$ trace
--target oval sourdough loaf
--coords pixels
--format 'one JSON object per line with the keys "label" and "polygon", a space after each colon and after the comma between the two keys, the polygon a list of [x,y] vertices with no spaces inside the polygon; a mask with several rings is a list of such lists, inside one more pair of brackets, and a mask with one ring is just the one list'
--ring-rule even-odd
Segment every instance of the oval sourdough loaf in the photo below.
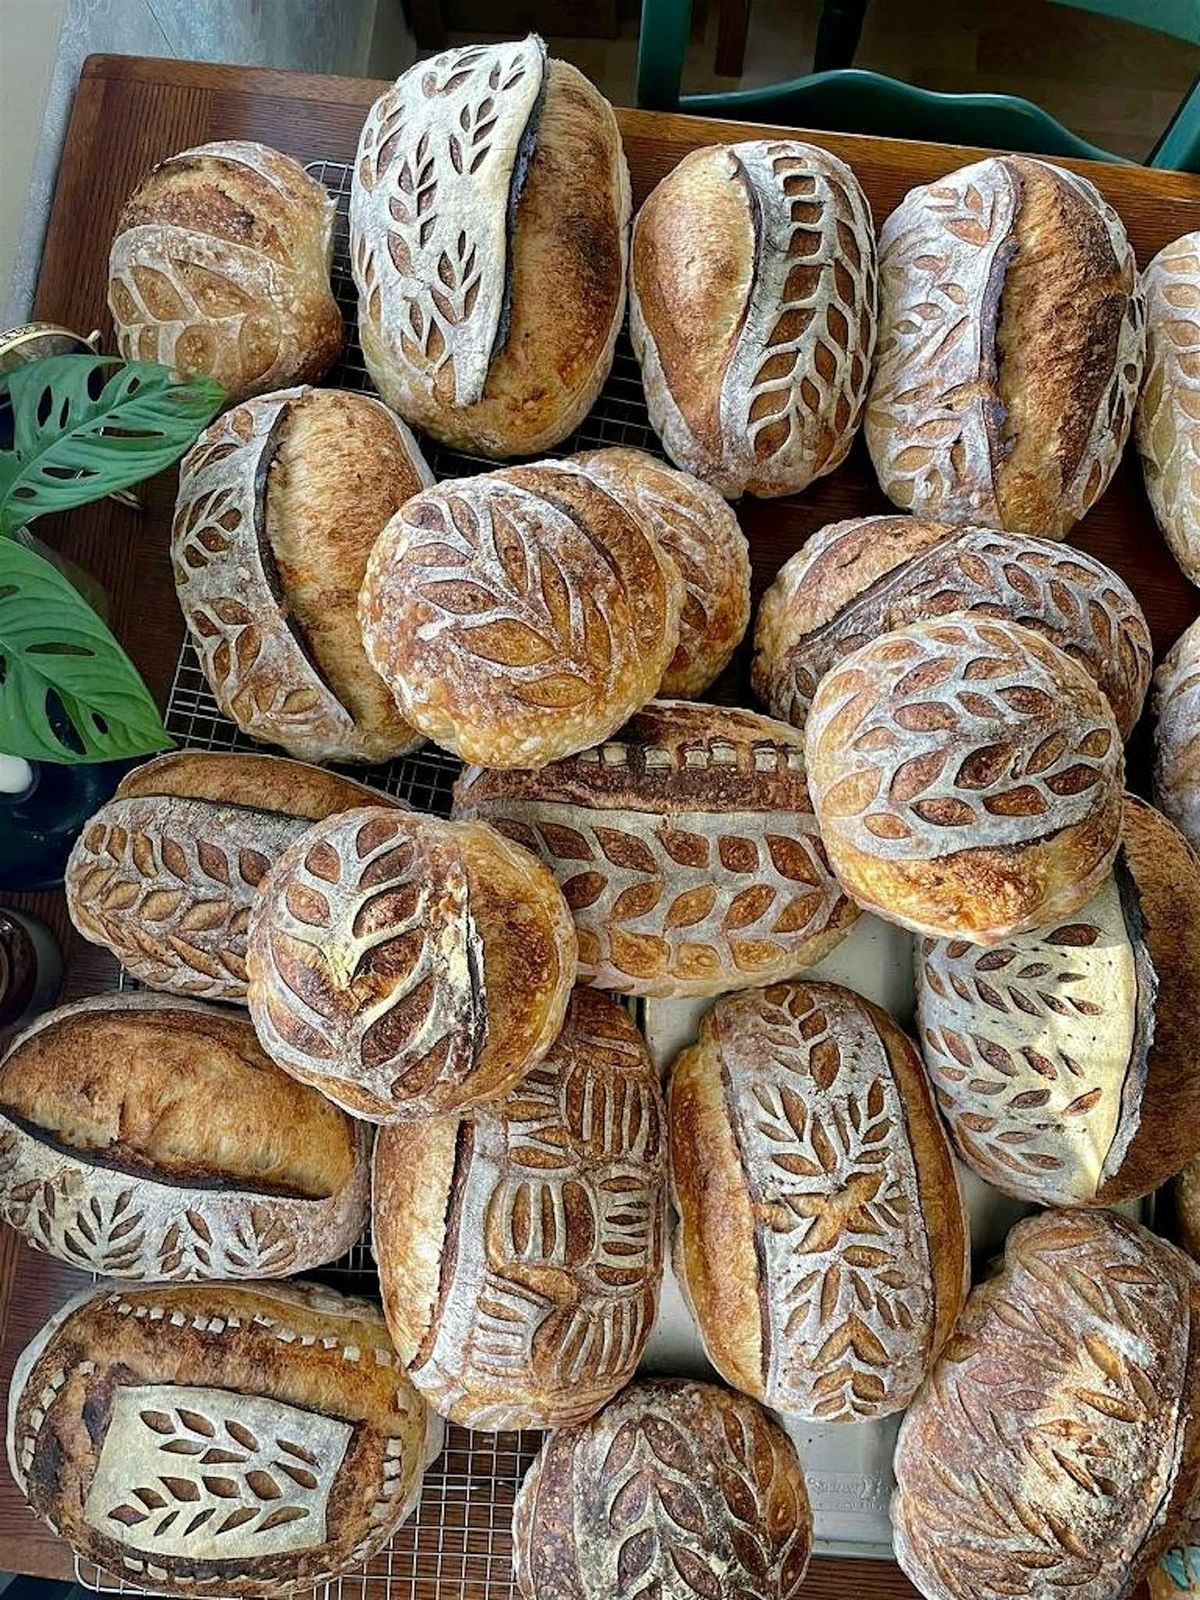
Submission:
{"label": "oval sourdough loaf", "polygon": [[845,937],[858,915],[834,879],[813,815],[804,773],[802,739],[791,727],[738,708],[655,700],[629,721],[614,740],[538,771],[498,772],[469,767],[455,788],[455,815],[483,819],[537,855],[553,870],[574,916],[579,940],[579,981],[628,993],[665,996],[709,995],[772,981],[813,965]]}
{"label": "oval sourdough loaf", "polygon": [[666,1216],[665,1132],[659,1076],[627,1011],[605,995],[576,989],[562,1031],[543,1061],[503,1099],[462,1118],[444,1117],[380,1131],[374,1157],[373,1238],[385,1313],[404,1366],[434,1409],[461,1426],[489,1430],[556,1427],[589,1417],[628,1381],[637,1366],[657,1309]]}
{"label": "oval sourdough loaf", "polygon": [[678,644],[684,580],[640,512],[574,463],[550,461],[442,483],[414,497],[384,529],[370,557],[359,603],[366,653],[394,694],[406,718],[425,735],[469,760],[495,767],[539,766],[604,740],[657,691]]}
{"label": "oval sourdough loaf", "polygon": [[927,1600],[1124,1600],[1169,1542],[1195,1488],[1200,1464],[1200,1269],[1174,1247],[1115,1212],[1050,1211],[1020,1222],[1008,1236],[1002,1270],[974,1289],[954,1332],[901,1425],[894,1465],[898,1485],[892,1501],[895,1552],[900,1565]]}
{"label": "oval sourdough loaf", "polygon": [[405,1377],[377,1307],[312,1284],[157,1285],[90,1288],[60,1310],[17,1360],[9,1400],[7,1443],[11,1473],[32,1507],[86,1561],[154,1592],[235,1596],[281,1595],[317,1585],[357,1566],[385,1543],[415,1507],[424,1468],[441,1447],[441,1427]]}
{"label": "oval sourdough loaf", "polygon": [[1154,708],[1157,719],[1155,737],[1154,794],[1159,807],[1175,823],[1196,849],[1200,851],[1200,618],[1185,631],[1163,659],[1154,676]]}
{"label": "oval sourdough loaf", "polygon": [[1111,867],[1120,833],[1124,760],[1113,712],[1091,676],[1055,646],[1022,625],[962,616],[910,625],[866,643],[829,670],[818,684],[806,726],[805,746],[810,787],[822,839],[840,881],[860,905],[915,931],[988,943],[1071,913],[1092,896]]}
{"label": "oval sourdough loaf", "polygon": [[779,138],[695,149],[657,184],[634,220],[630,274],[630,333],[641,368],[651,420],[671,460],[727,495],[776,496],[798,492],[842,462],[857,430],[867,389],[876,329],[876,258],[871,210],[850,167],[829,152],[797,140]]}
{"label": "oval sourdough loaf", "polygon": [[325,189],[293,159],[259,143],[231,140],[211,143],[176,154],[152,169],[129,198],[120,215],[109,258],[108,300],[121,356],[171,365],[187,376],[210,374],[226,388],[230,401],[323,376],[342,348],[343,324],[329,282],[335,205]]}
{"label": "oval sourdough loaf", "polygon": [[747,541],[731,508],[713,488],[638,449],[619,447],[582,453],[572,458],[621,500],[632,505],[649,523],[659,543],[679,569],[685,585],[678,646],[657,692],[666,697],[693,698],[707,690],[728,664],[749,623],[751,573]]}
{"label": "oval sourdough loaf", "polygon": [[895,504],[923,516],[1063,538],[1106,488],[1128,437],[1143,367],[1143,310],[1134,255],[1121,221],[1089,179],[1027,156],[994,156],[910,191],[880,232],[879,344],[865,420],[866,441],[883,491]]}
{"label": "oval sourdough loaf", "polygon": [[284,850],[261,884],[251,915],[248,944],[248,1005],[261,1044],[278,1064],[358,1116],[377,1123],[454,1111],[504,1093],[547,1052],[560,1029],[576,972],[576,940],[570,912],[551,874],[532,856],[483,823],[454,823],[394,810],[363,807],[334,816],[304,832]]}
{"label": "oval sourdough loaf", "polygon": [[680,1221],[672,1242],[675,1271],[710,1360],[725,1380],[783,1414],[823,1424],[883,1416],[906,1406],[945,1340],[966,1296],[969,1265],[967,1223],[948,1145],[914,1047],[885,1012],[841,985],[815,982],[778,985],[721,1000],[704,1016],[697,1043],[680,1053],[671,1071],[668,1110],[672,1195]]}
{"label": "oval sourdough loaf", "polygon": [[1200,1147],[1200,859],[1174,827],[1149,805],[1129,795],[1125,802],[1123,838],[1114,869],[1088,903],[1065,921],[1009,938],[986,951],[963,940],[924,940],[918,965],[918,1015],[923,1054],[941,1111],[961,1157],[994,1187],[1032,1203],[1049,1205],[1114,1204],[1147,1193],[1169,1180]]}
{"label": "oval sourdough loaf", "polygon": [[788,1436],[757,1403],[715,1385],[671,1379],[633,1383],[585,1426],[561,1429],[546,1439],[521,1488],[514,1509],[514,1564],[518,1591],[528,1600],[611,1600],[617,1596],[653,1595],[665,1600],[792,1600],[801,1590],[812,1546],[812,1520],[801,1463]]}
{"label": "oval sourdough loaf", "polygon": [[830,667],[871,638],[911,623],[965,611],[981,618],[1003,618],[1033,629],[1072,657],[1097,681],[1111,704],[1122,737],[1127,739],[1142,711],[1152,668],[1152,642],[1147,622],[1133,593],[1119,576],[1086,552],[1030,536],[976,527],[959,528],[915,517],[871,516],[837,523],[817,531],[783,567],[761,601],[757,617],[752,675],[755,691],[774,714],[802,728],[818,681]]}
{"label": "oval sourdough loaf", "polygon": [[270,864],[311,822],[356,805],[399,806],[399,802],[340,775],[274,756],[181,751],[156,758],[126,775],[113,798],[84,826],[69,859],[63,881],[70,918],[83,937],[112,951],[131,975],[153,988],[224,1001],[244,1001],[246,989],[245,949],[250,905]]}
{"label": "oval sourdough loaf", "polygon": [[0,1064],[0,1214],[30,1243],[78,1267],[110,1276],[155,1279],[278,1277],[304,1271],[339,1257],[355,1243],[367,1221],[369,1132],[319,1095],[280,1072],[261,1051],[246,1014],[170,997],[122,994],[93,998],[47,1012],[13,1041]]}
{"label": "oval sourdough loaf", "polygon": [[253,739],[278,744],[300,759],[379,762],[414,748],[421,738],[404,722],[388,690],[365,656],[357,615],[357,598],[368,556],[380,531],[402,503],[434,480],[406,426],[371,396],[329,389],[296,388],[257,398],[224,414],[204,432],[183,461],[171,541],[176,590],[206,677],[222,711]]}
{"label": "oval sourdough loaf", "polygon": [[532,34],[522,41],[453,49],[412,66],[371,108],[360,139],[350,194],[350,252],[359,298],[359,332],[366,364],[383,399],[405,418],[445,443],[493,457],[535,454],[559,442],[584,419],[608,374],[624,311],[630,188],[613,107],[573,66],[547,57],[543,41]]}
{"label": "oval sourdough loaf", "polygon": [[1146,313],[1146,373],[1135,415],[1135,436],[1144,471],[1146,488],[1158,525],[1180,568],[1191,581],[1200,585],[1200,231],[1184,235],[1165,247],[1151,261],[1140,278]]}

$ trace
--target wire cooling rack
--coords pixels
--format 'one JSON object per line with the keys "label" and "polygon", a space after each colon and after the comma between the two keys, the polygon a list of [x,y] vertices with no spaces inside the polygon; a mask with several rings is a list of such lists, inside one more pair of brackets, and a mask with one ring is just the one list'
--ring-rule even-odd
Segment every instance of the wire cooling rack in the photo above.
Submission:
{"label": "wire cooling rack", "polygon": [[[311,1591],[303,1600],[515,1600],[511,1563],[511,1516],[515,1495],[541,1440],[535,1432],[488,1434],[449,1427],[444,1451],[426,1474],[419,1508],[387,1548],[361,1569]],[[579,429],[553,453],[620,445],[655,449],[656,439],[648,419],[639,372],[626,330],[621,331],[611,373],[597,402]],[[348,332],[344,351],[325,381],[329,386],[374,393],[357,334],[357,301],[347,249],[351,164],[319,160],[306,166],[337,201],[331,283]],[[165,716],[166,729],[181,746],[220,751],[260,749],[220,713],[188,637],[179,655]],[[376,768],[344,768],[359,779],[434,814],[449,814],[452,788],[462,764],[454,755],[431,746]],[[347,1292],[378,1297],[377,1276],[368,1235],[344,1257],[311,1275]],[[425,455],[437,478],[467,475],[494,467],[495,462],[426,444]],[[76,1560],[76,1577],[86,1588],[109,1594],[145,1592],[117,1575]]]}

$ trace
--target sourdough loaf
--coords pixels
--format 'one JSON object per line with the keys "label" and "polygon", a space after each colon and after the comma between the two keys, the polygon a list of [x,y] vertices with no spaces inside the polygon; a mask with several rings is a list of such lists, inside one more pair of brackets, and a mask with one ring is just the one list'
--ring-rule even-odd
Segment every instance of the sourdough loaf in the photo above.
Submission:
{"label": "sourdough loaf", "polygon": [[0,1064],[0,1215],[30,1243],[77,1267],[115,1277],[161,1279],[277,1277],[307,1270],[341,1256],[360,1237],[367,1215],[369,1137],[366,1129],[276,1068],[260,1049],[246,1014],[178,998],[123,994],[92,998],[48,1012],[12,1041]]}
{"label": "sourdough loaf", "polygon": [[1173,1185],[1173,1195],[1176,1213],[1177,1239],[1193,1258],[1200,1261],[1200,1157],[1196,1157],[1186,1165],[1176,1178]]}
{"label": "sourdough loaf", "polygon": [[1189,233],[1169,244],[1152,259],[1140,279],[1146,312],[1146,373],[1135,416],[1135,436],[1144,471],[1146,488],[1158,525],[1183,573],[1194,583],[1200,584],[1200,232]]}
{"label": "sourdough loaf", "polygon": [[1088,178],[1024,155],[988,157],[909,192],[881,229],[879,342],[865,419],[866,440],[882,489],[894,503],[919,515],[1061,538],[1105,490],[1128,438],[1143,365],[1143,310],[1133,250],[1120,220]]}
{"label": "sourdough loaf", "polygon": [[630,273],[630,333],[641,367],[651,421],[671,460],[732,498],[745,492],[768,497],[798,492],[844,460],[858,426],[867,389],[876,329],[876,259],[871,211],[851,169],[836,156],[799,140],[776,138],[691,150],[652,191],[634,221]]}
{"label": "sourdough loaf", "polygon": [[658,1300],[666,1211],[664,1118],[657,1071],[628,1012],[607,996],[581,988],[574,993],[562,1031],[544,1059],[505,1098],[461,1118],[448,1116],[380,1131],[374,1156],[373,1239],[385,1311],[402,1362],[435,1411],[464,1426],[486,1430],[557,1427],[589,1417],[632,1377],[654,1320]]}
{"label": "sourdough loaf", "polygon": [[1200,851],[1200,618],[1179,637],[1158,667],[1154,677],[1155,743],[1154,792],[1156,802],[1196,849]]}
{"label": "sourdough loaf", "polygon": [[816,825],[805,780],[801,738],[792,728],[760,715],[729,707],[655,700],[629,721],[614,740],[537,771],[496,772],[469,767],[455,789],[455,815],[484,819],[540,857],[553,870],[576,920],[580,981],[628,993],[652,995],[709,995],[773,981],[815,964],[844,937],[858,916],[833,877]]}
{"label": "sourdough loaf", "polygon": [[356,602],[368,556],[379,532],[405,501],[434,480],[406,426],[370,396],[329,389],[296,388],[253,399],[222,416],[204,432],[183,460],[171,543],[176,590],[206,677],[221,710],[253,739],[280,745],[300,759],[380,762],[406,752],[420,742],[363,652]]}
{"label": "sourdough loaf", "polygon": [[521,41],[453,49],[414,64],[371,108],[360,139],[350,194],[350,252],[359,298],[359,332],[368,369],[383,399],[409,421],[446,443],[492,457],[537,454],[565,438],[588,413],[609,370],[624,311],[630,189],[618,127],[610,104],[573,66],[547,57],[544,42],[532,34]]}
{"label": "sourdough loaf", "polygon": [[341,350],[344,326],[329,281],[335,206],[327,191],[290,157],[256,142],[232,140],[206,144],[169,157],[144,178],[122,209],[109,257],[108,301],[121,356],[173,366],[186,376],[210,375],[224,386],[231,400],[322,377]]}
{"label": "sourdough loaf", "polygon": [[246,938],[251,902],[272,861],[312,822],[358,804],[399,805],[387,797],[337,774],[273,756],[188,751],[160,756],[125,775],[114,796],[82,829],[65,870],[64,886],[70,918],[83,937],[112,951],[131,975],[152,988],[225,1001],[244,1001],[246,989]]}

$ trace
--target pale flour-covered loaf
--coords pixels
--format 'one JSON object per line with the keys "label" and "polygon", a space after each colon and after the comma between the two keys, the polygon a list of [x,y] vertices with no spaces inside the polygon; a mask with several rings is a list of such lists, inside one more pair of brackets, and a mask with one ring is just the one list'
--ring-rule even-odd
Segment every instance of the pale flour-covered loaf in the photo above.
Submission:
{"label": "pale flour-covered loaf", "polygon": [[329,281],[335,204],[325,189],[293,159],[257,142],[231,140],[211,143],[180,153],[157,165],[142,181],[122,209],[109,257],[108,299],[120,352],[125,358],[160,362],[188,375],[210,375],[225,387],[231,400],[323,377],[343,346],[343,324]]}
{"label": "pale flour-covered loaf", "polygon": [[549,872],[534,858],[482,823],[452,823],[412,813],[363,806],[314,825],[284,850],[262,883],[251,914],[247,954],[249,1010],[263,1047],[278,1064],[361,1118],[384,1122],[455,1111],[504,1093],[544,1055],[559,1031],[575,975],[576,941],[569,909]]}
{"label": "pale flour-covered loaf", "polygon": [[774,714],[802,728],[818,681],[830,667],[871,638],[915,621],[966,611],[982,618],[1001,617],[1031,628],[1071,656],[1093,676],[1111,703],[1121,736],[1127,738],[1142,711],[1152,668],[1152,642],[1147,622],[1133,593],[1119,576],[1086,552],[1026,535],[892,515],[857,518],[818,530],[780,571],[758,607],[752,675],[755,691]]}
{"label": "pale flour-covered loaf", "polygon": [[537,771],[499,772],[470,768],[458,782],[454,814],[484,819],[540,857],[553,870],[576,920],[580,981],[628,993],[665,996],[714,994],[778,980],[816,963],[846,936],[858,915],[833,876],[809,801],[800,735],[784,724],[741,709],[684,702],[652,701],[608,743]]}
{"label": "pale flour-covered loaf", "polygon": [[477,1108],[469,1118],[444,1117],[379,1132],[374,1159],[373,1238],[385,1312],[402,1361],[433,1409],[462,1426],[490,1430],[557,1427],[589,1417],[628,1381],[637,1366],[657,1309],[666,1218],[665,1129],[658,1073],[628,1012],[607,996],[580,988],[574,993],[562,1031],[543,1061],[501,1101]]}
{"label": "pale flour-covered loaf", "polygon": [[549,461],[458,480],[449,480],[412,498],[384,529],[370,556],[360,598],[360,615],[366,652],[412,725],[467,760],[494,767],[535,767],[603,741],[657,691],[678,644],[685,581],[640,512],[575,463]]}
{"label": "pale flour-covered loaf", "polygon": [[816,146],[788,138],[703,147],[689,153],[652,191],[634,221],[630,271],[630,332],[642,372],[651,421],[672,461],[732,498],[747,492],[763,497],[796,493],[840,464],[850,449],[866,396],[876,329],[876,255],[871,210],[853,173],[843,161]]}
{"label": "pale flour-covered loaf", "polygon": [[130,975],[153,988],[222,1001],[244,1001],[246,990],[246,939],[251,903],[272,861],[314,821],[362,803],[399,807],[399,802],[342,776],[275,756],[188,751],[160,756],[125,775],[114,796],[84,826],[67,863],[64,886],[69,914],[81,936],[112,951]]}
{"label": "pale flour-covered loaf", "polygon": [[1159,807],[1177,825],[1192,845],[1200,852],[1200,618],[1183,633],[1160,663],[1154,678],[1155,741],[1154,796]]}
{"label": "pale flour-covered loaf", "polygon": [[405,418],[446,443],[493,457],[536,454],[558,443],[584,419],[608,374],[624,308],[631,189],[613,107],[573,66],[547,57],[543,41],[532,34],[521,41],[453,49],[412,66],[371,108],[360,139],[350,195],[350,253],[359,299],[359,332],[367,366],[383,399]]}
{"label": "pale flour-covered loaf", "polygon": [[673,1241],[675,1270],[710,1360],[727,1381],[780,1412],[817,1423],[850,1422],[900,1411],[912,1398],[963,1306],[969,1266],[966,1218],[945,1136],[915,1049],[885,1012],[841,985],[814,982],[779,985],[721,1000],[701,1021],[698,1042],[677,1056],[669,1082],[669,1138],[673,1201],[680,1220]]}
{"label": "pale flour-covered loaf", "polygon": [[1146,373],[1135,415],[1135,437],[1143,467],[1146,489],[1159,527],[1184,575],[1200,585],[1200,232],[1192,232],[1167,245],[1151,261],[1140,278],[1146,313]]}
{"label": "pale flour-covered loaf", "polygon": [[1096,891],[1112,864],[1121,826],[1123,751],[1111,708],[1091,676],[1055,646],[1022,625],[964,615],[910,625],[865,644],[831,668],[819,682],[806,725],[805,750],[814,810],[833,869],[858,904],[915,931],[987,944],[1075,911]]}
{"label": "pale flour-covered loaf", "polygon": [[731,508],[713,488],[638,449],[622,447],[580,453],[573,459],[619,497],[625,497],[649,523],[659,543],[678,568],[686,586],[680,616],[679,643],[657,692],[667,698],[693,698],[704,693],[728,664],[746,630],[750,616],[750,561],[747,541]]}
{"label": "pale flour-covered loaf", "polygon": [[961,1158],[992,1186],[1037,1205],[1117,1204],[1165,1184],[1200,1148],[1200,859],[1173,826],[1145,802],[1126,797],[1123,836],[1114,871],[1090,900],[1067,920],[1012,937],[986,950],[962,940],[925,940],[918,965],[918,1015],[923,1055],[944,1118]]}
{"label": "pale flour-covered loaf", "polygon": [[302,759],[379,762],[409,751],[420,742],[364,653],[357,614],[358,592],[373,542],[400,505],[434,480],[406,426],[372,396],[327,389],[294,388],[248,401],[212,423],[183,460],[172,535],[172,556],[177,594],[209,684],[222,711],[246,733]]}
{"label": "pale flour-covered loaf", "polygon": [[283,1595],[314,1587],[358,1567],[389,1540],[417,1503],[424,1468],[440,1450],[442,1430],[405,1376],[377,1307],[314,1284],[224,1284],[91,1287],[59,1310],[16,1361],[9,1400],[7,1446],[11,1475],[35,1512],[84,1560],[151,1592],[247,1597]]}
{"label": "pale flour-covered loaf", "polygon": [[658,1600],[793,1600],[800,1594],[812,1547],[812,1520],[802,1467],[791,1440],[756,1402],[713,1384],[668,1379],[635,1382],[584,1427],[559,1429],[545,1441],[517,1496],[513,1521],[514,1565],[518,1590],[525,1600],[612,1600],[616,1597],[654,1596]]}
{"label": "pale flour-covered loaf", "polygon": [[1172,1246],[1117,1213],[1050,1211],[1020,1222],[1008,1236],[1002,1270],[974,1289],[950,1339],[901,1425],[894,1464],[898,1486],[892,1501],[895,1552],[900,1566],[928,1600],[1126,1600],[1169,1542],[1196,1491],[1200,1460],[1200,1268]]}
{"label": "pale flour-covered loaf", "polygon": [[1143,366],[1143,309],[1134,254],[1120,219],[1088,178],[1027,156],[993,156],[909,192],[880,232],[879,342],[865,419],[866,439],[881,487],[893,503],[922,516],[1062,538],[1104,491],[1118,463],[1130,429]]}
{"label": "pale flour-covered loaf", "polygon": [[31,1244],[79,1268],[114,1277],[162,1279],[279,1277],[311,1269],[343,1254],[360,1237],[368,1213],[368,1130],[275,1067],[260,1049],[246,1014],[179,998],[124,994],[91,998],[44,1014],[12,1042],[0,1065],[0,1215]]}

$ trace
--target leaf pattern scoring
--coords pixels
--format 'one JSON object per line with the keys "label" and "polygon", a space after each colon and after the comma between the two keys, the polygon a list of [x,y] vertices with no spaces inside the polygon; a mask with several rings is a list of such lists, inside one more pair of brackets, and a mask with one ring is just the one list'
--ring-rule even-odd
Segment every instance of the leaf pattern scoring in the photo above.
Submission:
{"label": "leaf pattern scoring", "polygon": [[1151,260],[1141,279],[1146,306],[1146,372],[1135,415],[1135,436],[1144,471],[1146,490],[1159,526],[1180,567],[1193,582],[1200,582],[1200,232],[1191,232],[1170,243]]}

